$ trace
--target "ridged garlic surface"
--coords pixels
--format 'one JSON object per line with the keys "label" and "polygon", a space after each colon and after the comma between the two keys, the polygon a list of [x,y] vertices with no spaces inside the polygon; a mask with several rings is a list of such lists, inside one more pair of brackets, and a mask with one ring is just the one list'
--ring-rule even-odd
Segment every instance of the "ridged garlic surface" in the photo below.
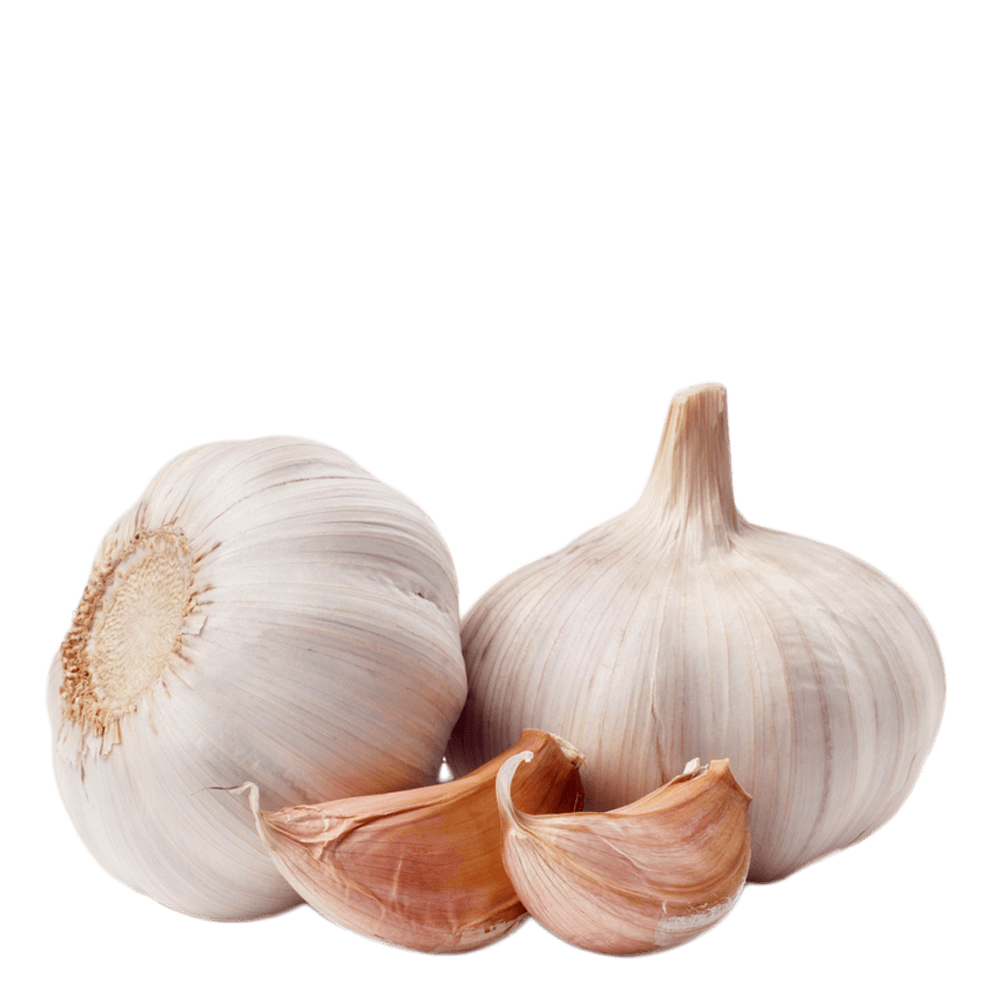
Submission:
{"label": "ridged garlic surface", "polygon": [[943,666],[931,629],[909,597],[876,569],[835,547],[750,524],[738,512],[733,498],[725,388],[705,384],[674,397],[651,480],[635,508],[586,534],[561,551],[516,571],[485,594],[463,620],[462,637],[470,688],[468,701],[449,745],[448,761],[458,775],[490,758],[527,726],[557,732],[579,748],[588,761],[584,782],[588,809],[606,811],[629,803],[663,784],[692,757],[728,758],[739,783],[753,796],[751,881],[777,880],[820,856],[863,838],[893,815],[911,790],[940,725],[945,689]]}
{"label": "ridged garlic surface", "polygon": [[580,812],[557,815],[529,814],[517,806],[511,794],[512,781],[520,771],[534,769],[530,750],[512,755],[499,770],[495,785],[504,830],[503,865],[528,912],[552,933],[579,947],[607,954],[632,955],[668,949],[684,943],[714,926],[733,908],[746,881],[751,855],[748,816],[749,797],[732,775],[727,761],[715,761],[703,768],[695,757],[680,775],[635,803],[604,813]]}
{"label": "ridged garlic surface", "polygon": [[394,944],[434,953],[464,952],[492,943],[519,926],[526,914],[503,865],[501,822],[495,789],[496,776],[504,761],[521,752],[535,756],[536,766],[508,784],[508,796],[529,812],[561,813],[580,808],[584,797],[579,775],[580,755],[553,734],[526,731],[516,745],[464,778],[419,789],[284,808],[274,813],[260,810],[254,785],[241,786],[233,792],[249,792],[258,830],[279,869],[307,902],[328,918],[355,931]]}
{"label": "ridged garlic surface", "polygon": [[334,449],[294,437],[215,443],[191,450],[170,462],[105,537],[71,629],[51,667],[49,693],[57,784],[79,834],[100,863],[123,882],[175,909],[209,919],[244,919],[273,913],[301,901],[267,856],[246,806],[217,788],[253,780],[265,808],[415,787],[435,781],[448,736],[464,700],[467,685],[460,651],[457,582],[450,554],[431,521],[413,503]]}

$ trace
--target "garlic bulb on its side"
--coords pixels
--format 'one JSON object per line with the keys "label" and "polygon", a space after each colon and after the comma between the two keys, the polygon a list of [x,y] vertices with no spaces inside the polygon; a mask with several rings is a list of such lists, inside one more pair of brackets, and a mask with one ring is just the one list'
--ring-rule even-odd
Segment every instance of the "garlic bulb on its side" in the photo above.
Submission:
{"label": "garlic bulb on its side", "polygon": [[167,465],[105,538],[71,629],[51,668],[49,690],[57,784],[80,835],[102,866],[130,886],[188,914],[217,919],[244,919],[279,911],[300,901],[269,859],[244,805],[209,788],[255,782],[264,808],[416,787],[436,780],[446,741],[466,695],[466,679],[460,651],[457,582],[449,552],[430,520],[414,504],[332,448],[292,437],[210,444],[185,453]]}
{"label": "garlic bulb on its side", "polygon": [[517,571],[487,592],[465,617],[461,633],[471,691],[448,750],[448,762],[459,775],[493,756],[527,726],[560,733],[585,755],[587,808],[603,812],[626,804],[659,787],[696,755],[730,759],[734,775],[751,796],[752,881],[781,879],[812,860],[863,838],[894,814],[912,787],[941,722],[945,685],[940,655],[927,623],[909,597],[872,567],[835,547],[749,524],[736,510],[732,490],[725,389],[709,384],[679,393],[672,404],[651,480],[635,508],[584,535],[563,550]]}

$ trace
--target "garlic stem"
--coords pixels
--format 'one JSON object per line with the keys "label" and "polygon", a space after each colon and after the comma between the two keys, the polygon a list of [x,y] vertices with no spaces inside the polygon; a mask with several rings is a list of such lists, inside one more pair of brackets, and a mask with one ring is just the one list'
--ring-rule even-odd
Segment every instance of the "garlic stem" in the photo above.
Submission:
{"label": "garlic stem", "polygon": [[725,545],[744,523],[735,506],[731,468],[726,389],[720,384],[706,384],[692,387],[679,393],[673,398],[650,480],[633,512],[648,527],[654,527],[666,538],[676,537],[701,546]]}

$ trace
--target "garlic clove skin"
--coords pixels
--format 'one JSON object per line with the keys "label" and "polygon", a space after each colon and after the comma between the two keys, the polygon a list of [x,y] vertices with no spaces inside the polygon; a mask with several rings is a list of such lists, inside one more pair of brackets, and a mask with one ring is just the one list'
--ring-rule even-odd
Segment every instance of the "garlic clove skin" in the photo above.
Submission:
{"label": "garlic clove skin", "polygon": [[739,514],[733,498],[725,388],[704,384],[674,397],[649,485],[634,508],[499,582],[476,603],[463,620],[462,639],[471,692],[446,753],[454,774],[461,774],[504,747],[525,725],[560,733],[587,755],[587,809],[604,811],[624,805],[660,786],[695,755],[728,760],[753,799],[751,882],[777,880],[824,855],[862,839],[892,816],[911,790],[941,722],[945,691],[944,669],[934,636],[916,605],[891,581],[866,563],[832,546],[750,524]]}
{"label": "garlic clove skin", "polygon": [[334,449],[295,437],[205,444],[171,461],[109,532],[102,545],[71,629],[51,668],[48,693],[57,783],[68,812],[87,847],[108,871],[133,888],[187,914],[218,920],[242,920],[274,913],[302,902],[271,862],[244,804],[206,789],[254,780],[264,807],[420,786],[436,779],[445,743],[467,693],[460,649],[457,582],[448,549],[428,517],[409,500]]}
{"label": "garlic clove skin", "polygon": [[744,886],[750,864],[749,797],[735,780],[726,761],[714,761],[704,769],[697,758],[689,763],[683,774],[637,802],[607,813],[580,812],[562,816],[528,815],[512,802],[510,784],[521,765],[531,760],[530,752],[511,756],[497,774],[496,789],[504,831],[503,863],[527,911],[552,933],[581,948],[612,955],[632,955],[667,949],[686,942],[719,922],[732,908]]}
{"label": "garlic clove skin", "polygon": [[256,787],[249,783],[231,791],[248,792],[258,831],[275,863],[297,892],[324,916],[352,930],[394,944],[429,952],[463,952],[487,945],[513,930],[526,916],[504,869],[501,854],[501,825],[494,788],[500,764],[522,751],[533,755],[537,766],[517,779],[510,794],[524,809],[562,812],[581,807],[584,799],[578,770],[583,758],[570,746],[553,735],[527,730],[514,747],[466,777],[433,787],[285,808],[271,813],[260,810]]}

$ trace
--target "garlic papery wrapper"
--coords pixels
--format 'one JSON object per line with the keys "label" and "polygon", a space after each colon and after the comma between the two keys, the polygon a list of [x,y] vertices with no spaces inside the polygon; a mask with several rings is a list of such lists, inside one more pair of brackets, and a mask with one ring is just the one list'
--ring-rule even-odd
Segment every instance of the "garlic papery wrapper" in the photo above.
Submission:
{"label": "garlic papery wrapper", "polygon": [[502,763],[517,753],[534,754],[537,766],[518,778],[509,794],[526,810],[560,813],[582,807],[583,795],[579,774],[580,754],[562,740],[547,733],[526,731],[514,747],[466,777],[432,787],[261,812],[255,787],[249,783],[233,791],[249,791],[259,833],[280,870],[300,894],[324,916],[355,931],[410,948],[441,953],[467,951],[490,943],[512,930],[526,916],[503,866],[501,828],[494,784]]}
{"label": "garlic papery wrapper", "polygon": [[467,686],[460,650],[456,575],[448,550],[432,523],[414,504],[332,448],[295,438],[269,438],[196,447],[168,464],[105,538],[72,627],[51,669],[49,693],[58,786],[79,833],[100,864],[127,884],[182,912],[217,919],[248,919],[301,902],[271,862],[244,804],[206,788],[254,780],[264,808],[420,786],[436,779],[449,733],[464,701]]}
{"label": "garlic papery wrapper", "polygon": [[945,686],[941,659],[930,629],[914,603],[873,567],[834,547],[749,524],[737,512],[732,493],[725,389],[707,384],[674,397],[650,482],[635,508],[582,536],[565,549],[513,573],[485,594],[463,620],[462,636],[471,693],[447,751],[450,764],[457,775],[487,759],[527,726],[558,732],[580,749],[588,761],[584,782],[588,809],[604,811],[629,803],[665,783],[695,755],[728,760],[751,796],[752,880],[767,881],[785,876],[814,859],[861,839],[894,814],[911,789],[941,721]]}
{"label": "garlic papery wrapper", "polygon": [[696,757],[680,776],[633,804],[605,813],[579,812],[569,815],[526,815],[511,801],[511,782],[532,755],[523,751],[509,758],[500,769],[495,785],[504,830],[503,863],[527,912],[552,932],[574,945],[607,954],[629,955],[665,949],[684,943],[717,923],[734,905],[746,881],[751,857],[748,814],[750,798],[733,777],[727,761],[714,761],[704,769]]}

